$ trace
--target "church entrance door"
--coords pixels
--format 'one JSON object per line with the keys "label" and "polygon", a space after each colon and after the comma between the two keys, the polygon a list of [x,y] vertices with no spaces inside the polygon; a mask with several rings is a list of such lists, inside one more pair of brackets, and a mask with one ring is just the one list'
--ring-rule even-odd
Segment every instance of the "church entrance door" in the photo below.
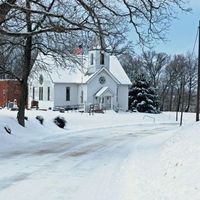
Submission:
{"label": "church entrance door", "polygon": [[102,97],[104,98],[104,102],[103,106],[106,110],[110,110],[111,108],[111,96],[104,96],[106,97]]}
{"label": "church entrance door", "polygon": [[98,97],[97,100],[98,103],[101,109],[104,108],[102,109],[110,110],[112,106],[112,97],[110,96],[100,96],[102,97]]}

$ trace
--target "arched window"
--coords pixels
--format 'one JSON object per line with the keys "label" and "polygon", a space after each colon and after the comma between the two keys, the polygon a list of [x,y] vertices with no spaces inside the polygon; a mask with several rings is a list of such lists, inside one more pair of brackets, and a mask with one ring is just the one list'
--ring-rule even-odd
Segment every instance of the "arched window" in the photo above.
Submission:
{"label": "arched window", "polygon": [[103,65],[104,65],[104,53],[100,53],[100,64]]}
{"label": "arched window", "polygon": [[47,101],[50,101],[50,87],[47,87]]}
{"label": "arched window", "polygon": [[39,100],[42,101],[43,99],[43,87],[39,87]]}
{"label": "arched window", "polygon": [[94,56],[92,52],[90,59],[90,64],[93,65],[94,63]]}
{"label": "arched window", "polygon": [[83,91],[81,91],[81,103],[83,103],[83,95],[84,95]]}
{"label": "arched window", "polygon": [[35,87],[33,87],[33,100],[35,100]]}
{"label": "arched window", "polygon": [[66,101],[70,101],[70,87],[66,87]]}

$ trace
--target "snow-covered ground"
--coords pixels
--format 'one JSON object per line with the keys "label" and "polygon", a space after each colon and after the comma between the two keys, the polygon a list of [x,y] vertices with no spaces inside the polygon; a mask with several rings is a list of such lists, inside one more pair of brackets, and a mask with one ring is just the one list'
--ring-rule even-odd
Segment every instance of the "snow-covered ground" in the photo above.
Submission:
{"label": "snow-covered ground", "polygon": [[[115,113],[111,111],[104,114],[98,114],[90,115],[86,113],[70,112],[61,113],[50,111],[25,111],[28,118],[25,129],[17,124],[15,111],[0,110],[0,200],[119,200],[177,200],[200,199],[200,162],[198,158],[200,157],[200,123],[194,123],[195,115],[188,113],[184,115],[184,126],[182,127],[176,122],[174,113],[162,113],[157,115],[138,113]],[[65,129],[58,128],[52,121],[57,115],[65,117],[68,123]],[[38,114],[44,117],[44,125],[40,125],[35,118]],[[7,124],[12,130],[12,134],[8,135],[3,128]]]}

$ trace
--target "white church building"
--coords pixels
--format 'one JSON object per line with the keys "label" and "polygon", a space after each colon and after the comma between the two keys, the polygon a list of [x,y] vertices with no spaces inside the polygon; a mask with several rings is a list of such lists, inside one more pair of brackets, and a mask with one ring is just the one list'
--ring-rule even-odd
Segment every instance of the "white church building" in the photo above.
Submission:
{"label": "white church building", "polygon": [[38,101],[38,105],[40,109],[47,109],[51,108],[60,107],[67,108],[65,107],[71,106],[82,105],[86,111],[90,105],[98,105],[100,109],[107,109],[105,110],[114,109],[119,109],[124,111],[128,110],[128,88],[131,82],[121,65],[117,57],[101,51],[100,48],[96,48],[89,51],[88,55],[81,58],[79,58],[83,60],[81,65],[73,67],[59,68],[53,66],[51,59],[43,56],[44,61],[50,66],[51,64],[51,70],[47,72],[39,70],[36,75],[29,80],[29,88],[28,103],[30,107],[32,101]]}

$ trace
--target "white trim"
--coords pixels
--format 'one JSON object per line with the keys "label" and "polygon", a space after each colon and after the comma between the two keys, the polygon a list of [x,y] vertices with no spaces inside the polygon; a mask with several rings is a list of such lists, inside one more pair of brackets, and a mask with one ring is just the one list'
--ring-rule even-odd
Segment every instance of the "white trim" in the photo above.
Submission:
{"label": "white trim", "polygon": [[110,74],[110,76],[117,84],[121,84],[117,78],[116,79],[114,75],[111,75],[113,74],[104,67],[103,68],[93,74],[86,82],[86,83],[91,81],[99,74],[103,71],[105,71],[109,76]]}

